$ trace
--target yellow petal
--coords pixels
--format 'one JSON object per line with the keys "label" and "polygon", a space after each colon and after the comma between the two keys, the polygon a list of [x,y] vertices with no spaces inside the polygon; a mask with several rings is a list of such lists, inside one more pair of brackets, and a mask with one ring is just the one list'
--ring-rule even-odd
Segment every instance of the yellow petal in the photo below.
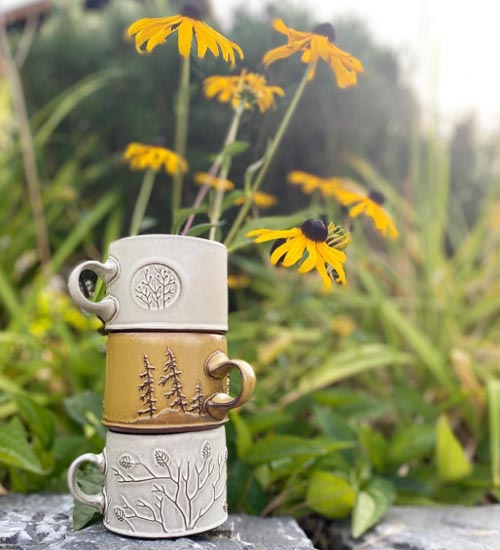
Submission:
{"label": "yellow petal", "polygon": [[305,273],[311,271],[315,266],[317,262],[317,252],[316,243],[308,241],[307,246],[308,256],[304,262],[303,262],[298,271],[301,273]]}
{"label": "yellow petal", "polygon": [[289,267],[295,264],[298,260],[302,258],[306,247],[307,242],[305,236],[300,236],[289,240],[291,241],[289,251],[283,261],[283,267]]}
{"label": "yellow petal", "polygon": [[187,20],[181,23],[178,28],[178,38],[179,52],[183,57],[187,58],[190,53],[193,35],[193,25],[191,21]]}
{"label": "yellow petal", "polygon": [[276,265],[278,262],[282,257],[282,256],[288,252],[292,243],[291,240],[288,240],[284,243],[283,243],[275,249],[271,255],[270,260],[273,265]]}

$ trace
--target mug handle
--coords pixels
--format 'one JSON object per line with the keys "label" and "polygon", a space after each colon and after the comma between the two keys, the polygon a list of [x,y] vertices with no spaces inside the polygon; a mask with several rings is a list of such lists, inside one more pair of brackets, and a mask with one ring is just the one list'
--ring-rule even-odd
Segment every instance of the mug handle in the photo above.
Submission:
{"label": "mug handle", "polygon": [[67,477],[69,489],[74,498],[78,501],[84,504],[95,508],[102,513],[105,511],[105,501],[104,488],[98,494],[88,494],[82,491],[77,482],[76,477],[78,471],[81,464],[88,462],[95,464],[102,473],[104,473],[106,466],[106,460],[104,452],[97,455],[92,453],[87,453],[80,456],[73,461],[69,468]]}
{"label": "mug handle", "polygon": [[80,287],[80,277],[83,271],[92,271],[108,285],[118,274],[119,268],[117,261],[110,257],[107,261],[103,263],[96,261],[87,261],[80,264],[71,272],[69,279],[68,286],[71,297],[80,308],[89,313],[94,313],[106,323],[112,319],[116,314],[118,310],[118,301],[112,296],[107,296],[98,302],[93,302],[86,298],[83,294]]}
{"label": "mug handle", "polygon": [[242,380],[240,394],[234,398],[225,393],[216,393],[207,398],[205,402],[205,409],[209,415],[218,420],[223,420],[226,416],[229,410],[240,406],[248,401],[251,397],[254,391],[256,382],[255,374],[250,364],[242,360],[233,360],[228,358],[224,352],[216,351],[209,356],[205,363],[205,371],[208,376],[220,380],[227,376],[230,371],[234,368],[238,369]]}

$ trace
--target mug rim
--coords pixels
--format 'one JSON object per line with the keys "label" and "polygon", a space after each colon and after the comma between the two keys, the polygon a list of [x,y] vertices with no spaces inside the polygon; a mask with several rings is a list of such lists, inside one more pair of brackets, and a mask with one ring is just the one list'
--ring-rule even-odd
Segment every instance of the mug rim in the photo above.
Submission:
{"label": "mug rim", "polygon": [[181,235],[169,234],[154,233],[152,234],[148,234],[129,236],[117,239],[111,242],[110,246],[114,243],[132,240],[160,239],[163,240],[172,240],[170,239],[179,240],[195,241],[199,243],[202,242],[208,246],[215,246],[223,248],[225,251],[228,248],[221,242],[198,237]]}

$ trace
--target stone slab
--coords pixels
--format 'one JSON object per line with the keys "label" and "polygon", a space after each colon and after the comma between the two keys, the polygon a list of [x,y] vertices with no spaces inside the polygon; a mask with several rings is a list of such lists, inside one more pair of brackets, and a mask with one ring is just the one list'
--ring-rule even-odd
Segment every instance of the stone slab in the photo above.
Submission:
{"label": "stone slab", "polygon": [[335,538],[340,543],[334,550],[500,550],[500,505],[469,508],[465,507],[393,507],[382,522],[361,539],[354,542],[349,536],[347,528],[333,525],[331,528]]}
{"label": "stone slab", "polygon": [[102,524],[95,524],[79,531],[73,531],[72,524],[73,498],[68,495],[39,494],[35,495],[14,495],[0,496],[0,550],[169,550],[314,550],[313,545],[293,518],[263,518],[241,515],[231,515],[224,525],[211,532],[186,538],[155,540],[141,540],[118,536],[106,530]]}

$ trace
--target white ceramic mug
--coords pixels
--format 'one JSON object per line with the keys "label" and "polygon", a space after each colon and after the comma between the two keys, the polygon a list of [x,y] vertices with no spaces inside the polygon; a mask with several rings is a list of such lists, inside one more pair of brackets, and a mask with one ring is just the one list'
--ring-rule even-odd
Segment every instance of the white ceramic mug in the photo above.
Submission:
{"label": "white ceramic mug", "polygon": [[[105,527],[118,534],[143,538],[162,538],[179,537],[210,530],[222,524],[227,518],[226,487],[226,469],[227,453],[224,426],[210,430],[171,434],[149,435],[138,435],[108,432],[104,451],[98,455],[87,453],[75,459],[68,472],[68,486],[75,499],[103,511]],[[105,485],[100,493],[92,495],[84,493],[77,483],[76,475],[80,465],[87,462],[95,463],[105,476]]]}
{"label": "white ceramic mug", "polygon": [[[174,235],[144,235],[120,239],[111,243],[107,262],[86,261],[76,267],[70,275],[69,291],[76,304],[84,310],[99,315],[109,331],[128,330],[173,330],[227,332],[227,249],[221,243],[199,238]],[[106,295],[100,302],[92,302],[83,294],[80,285],[80,277],[84,271],[92,271],[106,283]]]}

